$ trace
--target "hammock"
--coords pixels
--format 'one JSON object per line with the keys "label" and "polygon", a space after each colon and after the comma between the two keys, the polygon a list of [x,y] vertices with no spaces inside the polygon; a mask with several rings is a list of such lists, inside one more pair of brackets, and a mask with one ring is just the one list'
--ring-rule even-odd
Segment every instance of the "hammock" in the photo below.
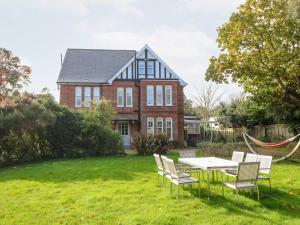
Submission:
{"label": "hammock", "polygon": [[[252,148],[247,139],[247,137],[252,141],[259,146],[263,148],[275,148],[282,147],[287,145],[291,142],[295,140],[296,138],[300,136],[300,134],[286,140],[284,140],[278,143],[266,143],[258,140],[253,137],[252,137],[246,133],[243,134],[243,135],[245,142],[252,153],[257,154],[255,150]],[[278,162],[289,158],[296,152],[300,145],[300,138],[297,144],[291,152],[284,156],[278,159],[272,161],[274,162]]]}

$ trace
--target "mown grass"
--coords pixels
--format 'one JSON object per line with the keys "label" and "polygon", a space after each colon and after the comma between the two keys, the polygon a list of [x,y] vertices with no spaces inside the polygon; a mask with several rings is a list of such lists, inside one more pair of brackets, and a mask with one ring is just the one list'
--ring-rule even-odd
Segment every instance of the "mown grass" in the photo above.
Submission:
{"label": "mown grass", "polygon": [[[155,163],[152,156],[119,156],[121,157],[91,158],[70,160],[52,161],[0,169],[0,224],[40,224],[164,224],[177,224],[181,225],[194,224],[300,224],[300,164],[289,162],[273,165],[272,178],[273,192],[269,194],[267,182],[260,182],[261,196],[261,202],[256,202],[256,195],[251,196],[248,192],[241,194],[238,202],[234,192],[226,188],[224,200],[221,194],[221,184],[216,182],[212,186],[212,196],[211,201],[207,201],[206,183],[202,182],[201,187],[201,198],[197,198],[197,185],[190,194],[188,188],[180,191],[180,199],[176,201],[176,191],[170,196],[169,189],[161,188],[161,182],[157,181]],[[177,154],[173,153],[170,157],[177,158]]]}

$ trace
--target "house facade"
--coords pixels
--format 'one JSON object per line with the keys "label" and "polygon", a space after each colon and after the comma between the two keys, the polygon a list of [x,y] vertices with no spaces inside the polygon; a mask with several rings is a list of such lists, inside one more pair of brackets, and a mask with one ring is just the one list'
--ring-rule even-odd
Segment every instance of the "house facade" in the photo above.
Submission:
{"label": "house facade", "polygon": [[60,91],[60,104],[75,108],[86,107],[91,107],[91,102],[104,98],[111,100],[117,113],[113,119],[112,126],[122,135],[124,146],[130,146],[133,137],[140,131],[146,132],[149,134],[155,134],[161,132],[166,134],[170,140],[183,144],[184,138],[184,98],[183,89],[186,84],[147,44],[140,51],[130,50],[103,50],[81,49],[68,49],[64,59],[57,83]]}

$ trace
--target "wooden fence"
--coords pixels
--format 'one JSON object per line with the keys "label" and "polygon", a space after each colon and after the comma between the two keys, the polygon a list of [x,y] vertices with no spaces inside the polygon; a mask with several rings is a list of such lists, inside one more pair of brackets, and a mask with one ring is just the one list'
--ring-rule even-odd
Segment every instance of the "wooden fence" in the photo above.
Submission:
{"label": "wooden fence", "polygon": [[246,131],[250,135],[257,138],[265,140],[272,140],[272,141],[276,140],[285,139],[293,136],[293,133],[291,133],[286,125],[282,124],[278,124],[263,126],[255,126],[249,129],[243,128],[224,128],[212,127],[209,123],[205,124],[206,123],[202,123],[189,127],[185,128],[186,139],[195,141],[200,142],[243,142],[242,134]]}

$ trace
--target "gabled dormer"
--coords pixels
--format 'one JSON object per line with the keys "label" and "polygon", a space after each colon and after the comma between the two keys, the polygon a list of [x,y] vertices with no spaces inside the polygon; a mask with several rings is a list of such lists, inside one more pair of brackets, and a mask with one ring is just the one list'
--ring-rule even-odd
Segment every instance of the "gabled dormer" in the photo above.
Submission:
{"label": "gabled dormer", "polygon": [[178,80],[183,87],[187,85],[166,63],[146,44],[136,55],[129,60],[127,64],[114,75],[108,82],[111,83],[115,80],[138,80],[144,79],[167,80]]}

